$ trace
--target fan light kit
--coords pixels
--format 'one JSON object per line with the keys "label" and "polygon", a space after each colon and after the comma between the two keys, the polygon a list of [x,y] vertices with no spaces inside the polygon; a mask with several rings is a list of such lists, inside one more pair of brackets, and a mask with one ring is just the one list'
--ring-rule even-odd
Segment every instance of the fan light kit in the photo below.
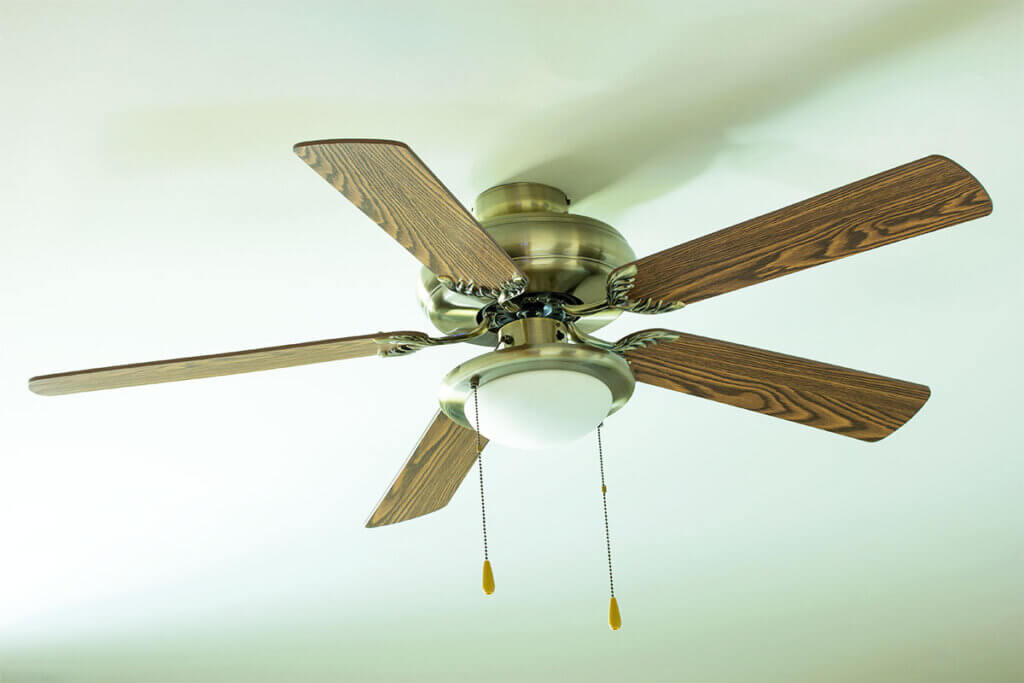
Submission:
{"label": "fan light kit", "polygon": [[[440,383],[440,409],[366,525],[390,525],[444,508],[474,463],[480,462],[481,505],[483,501],[482,451],[488,441],[531,449],[572,441],[597,429],[603,496],[606,492],[599,424],[628,403],[637,381],[724,403],[865,441],[878,441],[905,424],[930,397],[926,386],[671,330],[650,328],[610,342],[592,335],[624,312],[656,314],[828,262],[990,214],[993,206],[985,190],[971,174],[947,157],[929,156],[639,259],[619,232],[599,220],[569,213],[569,200],[559,189],[527,181],[496,186],[480,194],[471,215],[406,145],[395,141],[350,139],[306,142],[294,146],[299,157],[423,263],[417,289],[424,312],[443,336],[397,331],[212,355],[101,368],[33,377],[28,384],[36,394],[54,395],[200,378],[374,355],[393,357],[440,345],[466,342],[493,349],[454,368]],[[494,592],[494,577],[486,551],[486,519],[484,515],[484,591]],[[622,623],[613,589],[608,621],[615,630]]]}

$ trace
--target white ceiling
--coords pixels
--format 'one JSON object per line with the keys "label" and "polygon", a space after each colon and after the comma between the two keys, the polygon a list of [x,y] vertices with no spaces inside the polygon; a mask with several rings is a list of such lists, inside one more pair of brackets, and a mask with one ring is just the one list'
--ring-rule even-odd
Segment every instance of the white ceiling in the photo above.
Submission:
{"label": "white ceiling", "polygon": [[[1021,372],[1022,6],[1020,2],[655,2],[241,3],[6,3],[0,9],[0,169],[0,681],[227,681],[675,680],[716,681],[1008,680],[1021,671],[1023,508],[1019,415]],[[926,383],[933,398],[907,428],[873,446],[646,386],[605,429],[611,525],[624,630],[609,633],[596,446],[589,440],[549,452],[488,451],[488,517],[497,593],[481,595],[477,493],[471,481],[443,512],[394,527],[367,531],[361,525],[434,411],[438,379],[475,348],[444,348],[398,360],[373,359],[44,400],[24,388],[32,374],[396,329],[429,329],[413,298],[417,263],[291,154],[292,142],[321,137],[386,137],[408,141],[463,201],[505,179],[533,179],[563,187],[583,212],[614,223],[642,255],[929,153],[947,154],[978,175],[995,201],[989,218],[715,299],[661,318],[657,324]],[[626,315],[604,332],[610,338],[651,324]]]}

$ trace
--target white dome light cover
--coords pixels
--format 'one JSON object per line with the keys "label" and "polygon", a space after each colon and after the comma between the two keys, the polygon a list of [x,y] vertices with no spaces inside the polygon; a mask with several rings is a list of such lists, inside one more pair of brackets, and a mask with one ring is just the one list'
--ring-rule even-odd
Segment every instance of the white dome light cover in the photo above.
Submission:
{"label": "white dome light cover", "polygon": [[508,347],[469,359],[450,371],[441,383],[439,401],[443,412],[455,422],[474,430],[473,386],[479,387],[481,434],[489,440],[521,448],[535,448],[571,441],[593,431],[606,416],[614,413],[627,403],[635,388],[635,379],[625,359],[617,353],[587,345],[562,342],[558,343],[530,343]]}
{"label": "white dome light cover", "polygon": [[[478,389],[480,412],[480,431],[491,441],[516,448],[533,449],[574,441],[593,431],[610,412],[613,401],[612,393],[604,382],[587,373],[562,369],[536,369],[503,376],[480,385]],[[466,404],[466,417],[473,424],[476,418],[473,400]]]}

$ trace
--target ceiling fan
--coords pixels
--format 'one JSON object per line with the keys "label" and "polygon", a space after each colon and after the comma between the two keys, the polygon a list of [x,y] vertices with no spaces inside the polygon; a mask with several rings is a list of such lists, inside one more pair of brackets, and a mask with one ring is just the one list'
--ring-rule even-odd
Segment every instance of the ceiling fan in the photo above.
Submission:
{"label": "ceiling fan", "polygon": [[28,387],[38,394],[55,395],[232,374],[373,355],[402,356],[432,346],[465,342],[495,348],[456,367],[442,380],[439,410],[366,525],[372,528],[413,518],[444,508],[477,458],[477,432],[497,442],[526,448],[565,441],[587,434],[628,401],[638,381],[736,406],[865,441],[878,441],[905,424],[930,397],[927,386],[667,329],[647,329],[610,342],[591,335],[625,311],[648,314],[668,312],[714,296],[989,214],[993,208],[987,192],[971,174],[947,157],[931,156],[897,167],[778,210],[639,259],[619,231],[595,219],[569,213],[569,200],[559,189],[535,183],[513,183],[490,188],[477,197],[474,218],[405,144],[386,140],[346,139],[303,142],[294,147],[299,157],[423,263],[418,296],[430,320],[445,336],[435,337],[416,331],[395,331],[250,350],[45,375],[30,378]]}

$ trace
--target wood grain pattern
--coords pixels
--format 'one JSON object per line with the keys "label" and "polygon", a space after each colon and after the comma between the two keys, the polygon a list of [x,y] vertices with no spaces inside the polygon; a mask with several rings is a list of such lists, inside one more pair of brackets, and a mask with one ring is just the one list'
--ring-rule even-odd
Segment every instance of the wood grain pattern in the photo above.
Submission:
{"label": "wood grain pattern", "polygon": [[503,284],[523,275],[509,257],[414,153],[403,143],[381,140],[324,140],[299,143],[294,148],[297,155],[434,273],[458,281],[470,281],[480,286],[497,289]]}
{"label": "wood grain pattern", "polygon": [[258,371],[375,355],[380,350],[390,348],[390,344],[377,342],[393,335],[410,333],[405,331],[381,333],[224,353],[99,368],[37,376],[29,379],[29,387],[33,392],[43,395],[56,395],[185,380]]}
{"label": "wood grain pattern", "polygon": [[[390,487],[366,523],[369,528],[392,524],[428,514],[446,506],[476,460],[476,435],[474,431],[457,424],[439,410]],[[481,444],[486,446],[487,440],[481,436]]]}
{"label": "wood grain pattern", "polygon": [[950,159],[934,155],[884,172],[638,260],[635,286],[627,295],[632,302],[648,299],[690,303],[990,214],[993,206],[985,190],[971,174]]}
{"label": "wood grain pattern", "polygon": [[890,434],[909,420],[929,398],[930,390],[926,386],[727,342],[681,333],[679,339],[627,352],[626,357],[638,381],[727,404],[866,441],[877,441]]}

